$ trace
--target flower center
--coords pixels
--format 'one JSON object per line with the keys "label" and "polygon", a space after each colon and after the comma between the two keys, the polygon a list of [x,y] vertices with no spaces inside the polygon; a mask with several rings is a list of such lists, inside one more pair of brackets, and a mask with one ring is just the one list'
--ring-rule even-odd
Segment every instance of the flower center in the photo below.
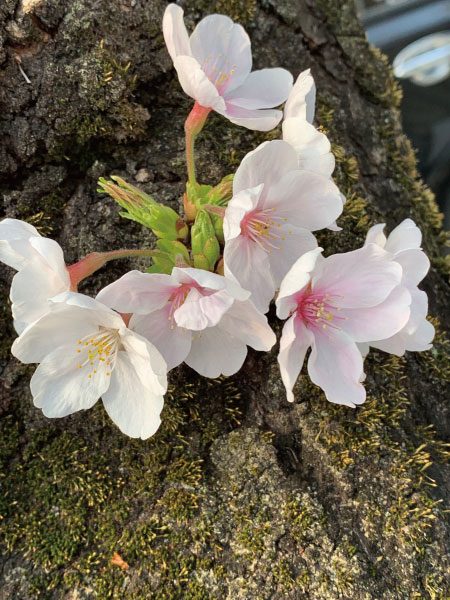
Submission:
{"label": "flower center", "polygon": [[79,369],[87,367],[87,377],[91,378],[101,371],[106,370],[106,375],[109,377],[114,366],[117,354],[120,347],[120,338],[118,330],[102,327],[100,327],[98,332],[94,334],[78,340],[78,346],[77,351],[80,360],[78,366]]}
{"label": "flower center", "polygon": [[302,317],[305,322],[310,326],[325,329],[329,328],[341,330],[337,322],[348,319],[348,317],[343,317],[338,314],[341,309],[335,305],[335,300],[342,297],[342,296],[319,293],[319,294],[310,293],[298,299],[297,315]]}
{"label": "flower center", "polygon": [[[283,224],[287,223],[287,218],[274,215],[276,208],[271,208],[264,210],[256,210],[246,215],[241,222],[241,233],[250,240],[256,243],[268,253],[270,253],[274,250],[283,250],[282,242],[285,241],[286,230],[280,231]],[[293,233],[289,229],[287,232],[288,236]]]}
{"label": "flower center", "polygon": [[219,54],[215,60],[213,60],[212,56],[208,56],[205,60],[202,66],[202,69],[209,79],[216,87],[220,95],[222,95],[228,87],[237,65],[231,65],[229,60],[223,61],[223,54]]}

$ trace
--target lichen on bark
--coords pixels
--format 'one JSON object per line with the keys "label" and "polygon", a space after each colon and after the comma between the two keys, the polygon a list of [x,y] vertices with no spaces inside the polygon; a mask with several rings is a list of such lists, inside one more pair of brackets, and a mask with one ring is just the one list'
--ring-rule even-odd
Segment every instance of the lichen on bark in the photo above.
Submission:
{"label": "lichen on bark", "polygon": [[[203,380],[185,366],[172,371],[160,432],[148,441],[127,440],[109,421],[100,403],[91,411],[59,420],[47,420],[32,404],[28,386],[31,369],[10,358],[9,348],[13,335],[7,296],[12,271],[2,268],[0,370],[0,477],[1,595],[9,599],[47,598],[264,599],[444,599],[449,597],[448,537],[449,437],[448,299],[439,215],[430,193],[417,178],[414,155],[401,129],[398,110],[401,93],[383,57],[367,45],[351,1],[330,0],[221,0],[206,2],[184,1],[188,26],[215,9],[243,21],[252,39],[255,67],[284,66],[294,73],[311,66],[318,88],[317,121],[330,136],[337,161],[335,179],[347,197],[340,234],[320,233],[320,240],[331,254],[360,247],[370,223],[384,221],[391,227],[409,215],[421,226],[432,267],[424,286],[430,297],[430,312],[439,331],[433,350],[399,359],[374,351],[367,363],[368,402],[356,410],[329,404],[306,376],[299,378],[294,405],[286,403],[275,355],[251,352],[240,374],[215,381]],[[166,2],[155,0],[41,0],[34,2],[7,0],[0,8],[0,178],[4,214],[31,222],[60,241],[69,263],[94,250],[154,244],[149,231],[121,218],[114,203],[96,193],[96,178],[114,173],[142,186],[157,199],[179,209],[184,186],[183,123],[192,103],[182,94],[163,43],[160,24]],[[234,127],[218,116],[212,116],[197,143],[199,180],[214,184],[238,165],[245,153],[280,131],[261,134]],[[80,290],[92,294],[131,267],[145,267],[144,260],[106,266]],[[115,551],[130,565],[126,570],[110,563]],[[280,325],[271,312],[270,319],[279,334]],[[18,61],[32,84],[25,83]]]}

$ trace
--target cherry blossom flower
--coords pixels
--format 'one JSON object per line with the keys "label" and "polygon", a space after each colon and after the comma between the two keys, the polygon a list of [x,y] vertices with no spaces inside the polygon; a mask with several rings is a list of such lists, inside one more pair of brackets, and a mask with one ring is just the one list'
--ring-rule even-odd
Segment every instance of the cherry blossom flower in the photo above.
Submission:
{"label": "cherry blossom flower", "polygon": [[40,363],[31,380],[31,390],[35,404],[48,417],[63,417],[72,413],[91,408],[101,396],[106,411],[122,432],[131,437],[147,438],[155,433],[159,426],[164,394],[167,388],[166,365],[158,350],[147,340],[128,328],[120,315],[94,299],[74,292],[66,292],[52,299],[48,313],[25,329],[12,346],[12,354],[25,363]]}
{"label": "cherry blossom flower", "polygon": [[58,243],[54,240],[42,237],[32,225],[19,220],[7,218],[0,222],[0,260],[18,271],[12,281],[10,294],[15,328],[19,334],[30,324],[45,314],[48,310],[50,298],[70,289],[71,284],[69,272],[66,267],[62,250]]}
{"label": "cherry blossom flower", "polygon": [[265,317],[258,312],[249,298],[251,294],[223,276],[199,269],[174,267],[171,275],[142,273],[133,270],[102,290],[97,297],[102,302],[123,313],[132,313],[129,327],[152,342],[164,357],[169,370],[183,362],[205,377],[217,378],[220,374],[231,375],[238,371],[245,360],[248,345],[255,349],[268,351],[274,345],[276,338]]}
{"label": "cherry blossom flower", "polygon": [[173,61],[183,90],[203,107],[213,109],[234,123],[251,129],[265,131],[272,129],[278,124],[282,116],[281,111],[272,109],[285,101],[292,86],[292,75],[282,68],[265,69],[251,72],[252,62],[250,39],[242,26],[236,24],[227,16],[215,14],[206,17],[199,22],[189,38],[183,19],[183,10],[175,4],[168,4],[163,19],[163,32],[168,51]]}
{"label": "cherry blossom flower", "polygon": [[426,318],[428,310],[428,299],[426,293],[417,287],[426,275],[430,266],[429,260],[421,248],[422,235],[419,229],[411,219],[407,218],[394,229],[387,238],[383,232],[385,224],[377,224],[370,229],[367,235],[366,244],[374,243],[378,245],[391,255],[393,260],[401,265],[403,272],[401,283],[408,289],[411,295],[411,312],[409,320],[401,330],[388,338],[370,342],[367,346],[361,349],[366,353],[369,345],[401,357],[407,351],[424,351],[430,349],[435,332],[433,325]]}
{"label": "cherry blossom flower", "polygon": [[280,140],[263,143],[244,158],[235,175],[233,183],[233,196],[226,209],[223,226],[225,239],[224,260],[224,275],[238,281],[243,288],[251,291],[254,304],[261,312],[267,312],[269,304],[282,279],[293,264],[302,254],[311,250],[318,245],[312,232],[328,226],[342,213],[342,203],[339,190],[330,179],[316,173],[298,169],[296,151],[287,143]]}
{"label": "cherry blossom flower", "polygon": [[321,248],[317,248],[303,255],[293,266],[282,282],[276,303],[278,317],[287,320],[283,328],[278,359],[283,382],[286,388],[288,400],[294,401],[292,389],[301,370],[307,350],[311,347],[311,352],[308,362],[308,370],[311,380],[325,391],[328,401],[353,407],[364,402],[366,394],[361,382],[364,378],[362,356],[356,343],[374,339],[382,339],[397,333],[409,319],[411,297],[406,287],[399,285],[402,278],[402,267],[391,259],[389,254],[375,244],[369,244],[355,251],[323,258]]}

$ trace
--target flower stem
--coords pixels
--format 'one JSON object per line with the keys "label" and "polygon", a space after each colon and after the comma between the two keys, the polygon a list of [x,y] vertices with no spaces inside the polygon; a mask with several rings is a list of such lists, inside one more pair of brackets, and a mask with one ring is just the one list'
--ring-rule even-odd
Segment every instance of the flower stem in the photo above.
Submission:
{"label": "flower stem", "polygon": [[138,256],[152,256],[154,251],[146,249],[124,249],[103,253],[95,252],[91,253],[77,263],[67,267],[69,273],[71,286],[71,291],[77,291],[78,285],[81,281],[99,269],[110,260]]}
{"label": "flower stem", "polygon": [[208,115],[211,110],[211,108],[201,106],[196,100],[195,103],[185,123],[186,145],[186,157],[189,183],[196,184],[195,170],[194,147],[195,138],[202,129]]}

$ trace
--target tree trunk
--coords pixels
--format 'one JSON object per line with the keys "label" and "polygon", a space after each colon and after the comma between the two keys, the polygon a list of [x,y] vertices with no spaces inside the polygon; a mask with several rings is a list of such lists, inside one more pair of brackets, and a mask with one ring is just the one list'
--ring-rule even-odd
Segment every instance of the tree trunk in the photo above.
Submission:
{"label": "tree trunk", "polygon": [[[252,40],[255,68],[283,66],[295,75],[310,66],[318,87],[316,119],[330,137],[337,160],[336,181],[347,197],[340,233],[321,233],[320,240],[331,253],[359,248],[371,223],[386,222],[389,230],[407,216],[421,227],[432,268],[423,286],[430,296],[430,312],[439,331],[433,350],[397,358],[374,350],[367,360],[367,402],[357,410],[330,404],[305,375],[296,387],[296,403],[287,404],[274,350],[269,354],[252,352],[237,376],[211,381],[183,366],[172,371],[160,431],[146,442],[125,438],[109,419],[100,402],[90,411],[50,421],[32,403],[28,383],[34,367],[21,365],[9,355],[14,334],[7,297],[13,270],[1,269],[0,420],[0,477],[1,599],[59,598],[176,599],[347,599],[352,600],[443,599],[449,597],[448,539],[449,453],[444,443],[450,436],[445,330],[449,296],[441,250],[440,217],[431,194],[417,178],[414,154],[402,133],[398,110],[401,94],[384,57],[368,45],[351,0],[183,0],[187,24],[191,27],[204,15],[215,12],[228,14],[246,28]],[[153,245],[151,232],[120,217],[116,203],[95,191],[98,177],[116,173],[179,210],[186,178],[183,124],[193,102],[182,93],[163,41],[160,23],[166,3],[161,0],[3,0],[0,10],[0,180],[5,215],[29,221],[62,244],[68,265],[90,252]],[[214,184],[236,168],[246,152],[279,133],[260,134],[235,126],[214,114],[196,143],[199,181]],[[131,268],[146,268],[146,261],[109,263],[80,290],[91,295]],[[115,551],[130,567],[110,563]],[[271,311],[271,321],[279,332],[281,327]]]}

